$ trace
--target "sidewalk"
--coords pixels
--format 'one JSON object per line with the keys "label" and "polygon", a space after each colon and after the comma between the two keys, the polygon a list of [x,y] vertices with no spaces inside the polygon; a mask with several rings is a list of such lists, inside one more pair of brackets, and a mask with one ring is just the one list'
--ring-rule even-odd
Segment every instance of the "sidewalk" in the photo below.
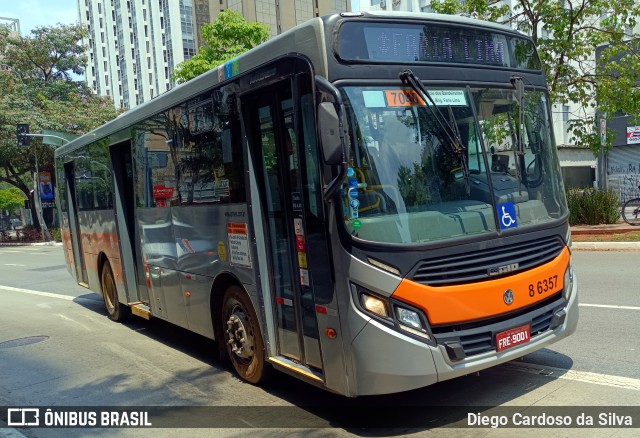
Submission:
{"label": "sidewalk", "polygon": [[[608,224],[588,226],[575,226],[571,227],[572,236],[587,235],[597,235],[620,234],[632,232],[640,232],[640,227],[634,227],[624,223],[619,223],[615,224]],[[581,242],[574,239],[572,243],[572,249],[579,250],[596,250],[605,251],[609,250],[613,251],[626,250],[640,250],[640,242]],[[23,242],[0,242],[0,247],[5,246],[37,246],[42,245],[59,246],[63,243],[54,241],[33,243]]]}
{"label": "sidewalk", "polygon": [[[600,235],[623,234],[633,232],[640,232],[640,227],[631,226],[623,222],[621,223],[584,226],[575,226],[571,227],[572,236],[589,235]],[[572,244],[572,248],[576,250],[587,250],[610,251],[640,250],[640,242],[582,242],[573,240]]]}
{"label": "sidewalk", "polygon": [[591,225],[587,226],[575,226],[571,227],[572,235],[607,234],[621,234],[629,232],[640,232],[640,227],[631,226],[624,222],[621,223],[611,224]]}

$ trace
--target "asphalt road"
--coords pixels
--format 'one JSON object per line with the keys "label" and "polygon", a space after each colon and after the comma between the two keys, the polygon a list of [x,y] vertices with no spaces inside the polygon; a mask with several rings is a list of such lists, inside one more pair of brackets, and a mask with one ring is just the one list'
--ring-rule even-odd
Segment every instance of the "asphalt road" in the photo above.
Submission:
{"label": "asphalt road", "polygon": [[[100,297],[74,283],[67,272],[61,247],[0,247],[0,406],[164,406],[169,408],[155,426],[170,424],[177,428],[132,429],[7,428],[0,419],[0,438],[111,436],[125,437],[224,436],[378,436],[484,436],[488,433],[509,436],[637,436],[638,423],[631,429],[491,429],[489,425],[478,429],[447,427],[465,425],[474,409],[489,416],[486,406],[497,406],[498,413],[518,411],[578,415],[591,409],[623,415],[627,406],[640,415],[640,349],[637,340],[637,322],[640,315],[640,295],[638,291],[638,252],[574,252],[574,264],[580,288],[580,321],[577,332],[569,338],[516,361],[472,375],[402,394],[345,399],[278,373],[264,388],[243,383],[215,357],[215,343],[158,320],[135,319],[123,325],[108,320]],[[214,406],[203,411],[187,412],[177,410],[191,406]],[[221,425],[215,428],[189,428],[200,421]],[[439,406],[462,406],[442,413]]]}

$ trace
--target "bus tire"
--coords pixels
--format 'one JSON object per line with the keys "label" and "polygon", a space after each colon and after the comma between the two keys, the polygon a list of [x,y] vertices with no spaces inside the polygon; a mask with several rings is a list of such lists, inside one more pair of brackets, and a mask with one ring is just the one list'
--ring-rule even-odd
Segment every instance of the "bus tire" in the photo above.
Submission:
{"label": "bus tire", "polygon": [[222,342],[226,345],[226,352],[237,374],[244,380],[253,384],[258,384],[264,381],[268,376],[270,368],[266,362],[264,343],[261,333],[259,323],[250,299],[243,289],[236,285],[232,285],[225,291],[222,303],[221,322],[221,329],[223,336]]}
{"label": "bus tire", "polygon": [[112,270],[108,261],[103,264],[101,276],[101,288],[104,302],[109,318],[114,321],[124,321],[130,315],[130,311],[129,307],[122,304],[118,301],[117,291]]}

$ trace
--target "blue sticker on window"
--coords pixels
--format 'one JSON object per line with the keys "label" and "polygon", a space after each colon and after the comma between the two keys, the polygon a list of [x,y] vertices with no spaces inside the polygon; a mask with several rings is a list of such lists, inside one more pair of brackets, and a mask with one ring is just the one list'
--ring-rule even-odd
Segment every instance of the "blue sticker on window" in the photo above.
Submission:
{"label": "blue sticker on window", "polygon": [[498,204],[497,209],[498,217],[501,229],[513,228],[517,227],[517,222],[515,204],[510,202],[508,203]]}

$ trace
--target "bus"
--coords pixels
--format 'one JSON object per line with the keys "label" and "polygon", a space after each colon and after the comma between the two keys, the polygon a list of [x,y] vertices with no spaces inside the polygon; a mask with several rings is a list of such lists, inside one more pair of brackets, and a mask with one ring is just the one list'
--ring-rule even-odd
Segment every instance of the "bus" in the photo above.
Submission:
{"label": "bus", "polygon": [[315,18],[127,112],[56,150],[56,187],[66,260],[71,275],[79,284],[103,296],[108,316],[117,322],[132,315],[160,319],[212,339],[243,380],[258,385],[275,369],[347,397],[407,391],[482,370],[532,353],[574,333],[578,319],[577,283],[571,265],[571,241],[567,207],[553,132],[549,97],[541,62],[531,39],[506,27],[466,17],[419,13],[353,12]]}

